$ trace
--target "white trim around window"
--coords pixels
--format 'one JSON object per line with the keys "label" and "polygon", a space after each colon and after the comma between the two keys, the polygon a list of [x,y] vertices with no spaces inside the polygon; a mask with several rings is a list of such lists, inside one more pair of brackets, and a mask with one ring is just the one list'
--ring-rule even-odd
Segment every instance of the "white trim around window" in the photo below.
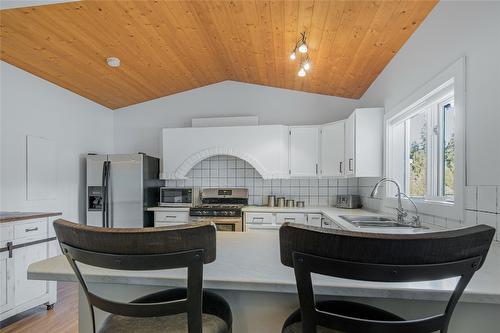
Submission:
{"label": "white trim around window", "polygon": [[[403,119],[407,119],[431,104],[444,99],[448,96],[453,95],[455,112],[455,165],[454,188],[454,201],[450,202],[438,197],[434,198],[428,197],[415,200],[420,213],[459,220],[463,220],[464,195],[466,180],[466,167],[465,158],[466,154],[465,137],[465,96],[466,92],[465,77],[465,57],[462,57],[414,92],[386,114],[384,122],[385,141],[384,146],[385,157],[384,164],[384,172],[387,177],[397,179],[406,189],[404,172],[393,167],[395,159],[405,158],[405,156],[395,156],[394,150],[396,145],[401,145],[401,140],[394,140],[394,135],[405,136],[404,128],[396,128],[395,124],[401,123]],[[397,204],[392,190],[387,187],[384,203],[385,207],[395,208]],[[435,162],[429,161],[430,172],[435,172]],[[410,203],[405,199],[405,208],[412,210]]]}

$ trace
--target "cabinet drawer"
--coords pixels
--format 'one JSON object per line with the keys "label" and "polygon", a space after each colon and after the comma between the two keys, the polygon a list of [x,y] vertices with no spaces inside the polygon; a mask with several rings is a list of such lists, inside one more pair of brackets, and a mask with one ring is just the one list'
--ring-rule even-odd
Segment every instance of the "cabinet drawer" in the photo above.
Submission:
{"label": "cabinet drawer", "polygon": [[14,236],[14,230],[13,226],[0,226],[0,247],[5,247],[1,244],[4,244],[5,242],[13,240]]}
{"label": "cabinet drawer", "polygon": [[325,217],[323,217],[322,220],[322,226],[323,228],[336,229],[338,230],[342,229],[338,224],[329,218]]}
{"label": "cabinet drawer", "polygon": [[185,211],[159,211],[155,212],[155,223],[158,222],[182,222],[187,223],[189,219],[189,212]]}
{"label": "cabinet drawer", "polygon": [[180,225],[187,224],[187,220],[186,222],[156,222],[155,220],[154,227],[166,227]]}
{"label": "cabinet drawer", "polygon": [[277,214],[276,215],[276,223],[280,225],[286,222],[295,223],[300,223],[304,224],[306,221],[306,215],[302,213],[279,213]]}
{"label": "cabinet drawer", "polygon": [[328,229],[334,228],[335,223],[331,220],[329,218],[325,218],[325,216],[322,220],[322,225],[320,225],[324,228],[330,228]]}
{"label": "cabinet drawer", "polygon": [[307,224],[313,226],[321,227],[322,221],[322,214],[307,214]]}
{"label": "cabinet drawer", "polygon": [[27,223],[17,224],[14,225],[14,239],[18,239],[30,237],[47,235],[47,219],[37,219],[35,220],[31,220]]}
{"label": "cabinet drawer", "polygon": [[273,214],[271,213],[245,213],[245,223],[248,224],[273,224]]}

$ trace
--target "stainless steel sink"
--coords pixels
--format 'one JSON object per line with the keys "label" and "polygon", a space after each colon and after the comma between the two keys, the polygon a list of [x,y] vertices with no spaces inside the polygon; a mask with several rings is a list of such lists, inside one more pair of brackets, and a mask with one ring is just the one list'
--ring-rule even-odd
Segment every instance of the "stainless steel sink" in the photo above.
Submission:
{"label": "stainless steel sink", "polygon": [[361,228],[387,227],[396,228],[412,228],[412,226],[405,224],[400,223],[390,218],[378,216],[370,216],[348,215],[344,215],[339,217],[343,219],[354,226]]}

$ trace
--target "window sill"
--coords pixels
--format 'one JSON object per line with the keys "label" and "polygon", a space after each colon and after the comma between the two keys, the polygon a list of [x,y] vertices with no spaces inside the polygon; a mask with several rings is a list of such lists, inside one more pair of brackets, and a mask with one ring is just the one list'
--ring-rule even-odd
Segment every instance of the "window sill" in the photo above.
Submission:
{"label": "window sill", "polygon": [[[457,201],[453,202],[440,201],[436,201],[420,199],[413,199],[418,209],[419,214],[423,214],[462,221],[464,217],[463,216],[463,205],[460,205]],[[397,208],[397,198],[390,197],[384,200],[384,206],[390,208]],[[414,213],[414,208],[407,198],[402,198],[402,202],[404,209]]]}

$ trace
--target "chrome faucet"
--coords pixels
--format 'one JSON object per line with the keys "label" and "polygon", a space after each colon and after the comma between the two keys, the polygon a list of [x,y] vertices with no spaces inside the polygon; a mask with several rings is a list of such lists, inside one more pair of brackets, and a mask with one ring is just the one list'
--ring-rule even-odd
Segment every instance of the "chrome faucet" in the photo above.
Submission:
{"label": "chrome faucet", "polygon": [[395,180],[387,178],[383,178],[378,181],[371,192],[370,197],[372,198],[376,195],[381,184],[385,182],[391,182],[396,186],[397,190],[397,195],[396,195],[398,202],[398,207],[396,208],[397,214],[397,223],[409,224],[405,220],[408,214],[406,210],[403,209],[401,197],[403,194],[412,203],[415,208],[416,215],[412,218],[411,224],[416,227],[420,227],[421,225],[417,207],[415,203],[409,196],[402,192],[399,185]]}
{"label": "chrome faucet", "polygon": [[408,195],[403,192],[401,194],[403,195],[411,202],[415,209],[415,214],[412,218],[411,223],[414,227],[420,228],[421,226],[421,222],[417,206],[413,200]]}

